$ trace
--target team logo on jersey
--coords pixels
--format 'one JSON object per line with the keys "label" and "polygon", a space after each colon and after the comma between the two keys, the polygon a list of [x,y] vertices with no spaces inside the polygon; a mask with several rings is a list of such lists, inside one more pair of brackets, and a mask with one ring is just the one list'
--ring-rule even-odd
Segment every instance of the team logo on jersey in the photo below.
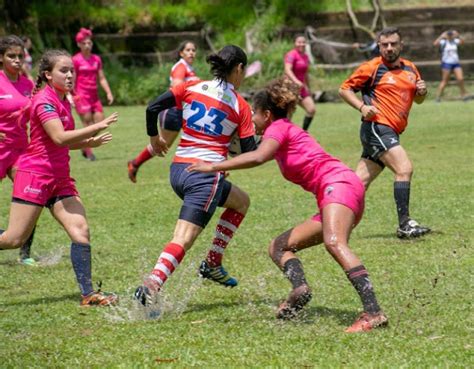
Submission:
{"label": "team logo on jersey", "polygon": [[13,97],[13,95],[9,94],[5,95],[0,95],[0,99],[12,99]]}
{"label": "team logo on jersey", "polygon": [[394,78],[391,74],[388,74],[388,78],[387,83],[390,84],[396,84],[396,80]]}
{"label": "team logo on jersey", "polygon": [[205,84],[203,85],[202,86],[202,90],[207,91],[209,87],[207,86],[209,85]]}
{"label": "team logo on jersey", "polygon": [[44,112],[45,112],[49,113],[54,112],[56,111],[54,106],[51,104],[44,104]]}
{"label": "team logo on jersey", "polygon": [[332,186],[328,186],[325,190],[326,195],[332,194],[331,193],[334,189],[334,187]]}

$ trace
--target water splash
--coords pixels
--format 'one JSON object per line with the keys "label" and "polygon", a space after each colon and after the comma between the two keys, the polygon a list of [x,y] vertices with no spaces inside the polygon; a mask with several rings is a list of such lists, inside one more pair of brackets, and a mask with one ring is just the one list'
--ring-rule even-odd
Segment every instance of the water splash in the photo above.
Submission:
{"label": "water splash", "polygon": [[60,246],[47,253],[48,254],[38,256],[37,259],[39,266],[52,266],[58,264],[61,260],[65,252],[66,248],[65,246]]}

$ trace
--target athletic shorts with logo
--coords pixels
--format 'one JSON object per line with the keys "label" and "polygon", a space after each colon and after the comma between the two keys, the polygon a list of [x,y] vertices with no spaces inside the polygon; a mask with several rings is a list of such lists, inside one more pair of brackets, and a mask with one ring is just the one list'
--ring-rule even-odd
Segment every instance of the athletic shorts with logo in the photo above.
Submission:
{"label": "athletic shorts with logo", "polygon": [[184,201],[180,212],[179,219],[185,220],[204,228],[211,218],[215,211],[217,206],[223,206],[226,201],[231,189],[231,183],[224,179],[223,172],[211,173],[189,172],[185,169],[191,164],[187,163],[172,163],[170,170],[170,183],[175,193]]}
{"label": "athletic shorts with logo", "polygon": [[84,92],[84,93],[78,92],[73,98],[76,111],[78,114],[82,115],[90,113],[103,112],[103,107],[99,98],[96,94],[92,95],[88,94]]}
{"label": "athletic shorts with logo", "polygon": [[35,205],[50,207],[59,199],[75,196],[80,196],[75,186],[75,180],[70,177],[56,177],[38,173],[18,170],[15,176],[12,196],[14,200],[22,200],[23,202],[37,204]]}
{"label": "athletic shorts with logo", "polygon": [[370,160],[378,164],[383,167],[385,166],[380,159],[380,156],[386,151],[393,147],[400,145],[399,136],[392,128],[386,125],[377,123],[378,122],[363,121],[360,130],[360,138],[363,150],[361,156],[362,158]]}
{"label": "athletic shorts with logo", "polygon": [[353,211],[355,216],[354,225],[355,227],[360,221],[364,212],[365,202],[365,189],[363,184],[356,174],[351,169],[334,175],[330,174],[326,175],[322,180],[316,195],[317,203],[320,212],[312,217],[312,220],[321,222],[323,220],[322,213],[323,208],[332,203],[336,203],[341,204],[349,208]]}

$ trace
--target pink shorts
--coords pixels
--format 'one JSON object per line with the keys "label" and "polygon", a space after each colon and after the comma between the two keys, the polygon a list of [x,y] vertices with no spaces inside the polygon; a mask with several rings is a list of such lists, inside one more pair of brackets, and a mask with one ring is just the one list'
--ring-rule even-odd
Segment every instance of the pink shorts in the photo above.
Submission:
{"label": "pink shorts", "polygon": [[33,203],[41,206],[45,206],[49,207],[56,202],[57,198],[62,198],[74,196],[80,196],[74,184],[75,180],[70,177],[56,177],[43,174],[18,170],[15,177],[13,188],[13,193],[12,197],[18,199]]}
{"label": "pink shorts", "polygon": [[76,111],[79,115],[83,115],[88,113],[103,112],[103,107],[100,100],[98,96],[93,96],[83,93],[81,94],[76,94],[73,98],[75,106]]}
{"label": "pink shorts", "polygon": [[320,187],[319,193],[317,195],[317,201],[320,212],[312,217],[312,220],[322,222],[322,210],[327,205],[331,203],[336,203],[341,204],[351,209],[355,215],[354,227],[360,222],[364,211],[365,193],[364,185],[354,172],[349,171],[338,174],[332,181],[330,176]]}
{"label": "pink shorts", "polygon": [[304,99],[309,96],[310,96],[310,94],[307,88],[306,87],[302,87],[300,91],[300,96],[303,100]]}
{"label": "pink shorts", "polygon": [[0,146],[0,180],[4,179],[7,175],[9,170],[17,166],[18,159],[20,155],[24,153],[25,149],[16,149],[8,148]]}

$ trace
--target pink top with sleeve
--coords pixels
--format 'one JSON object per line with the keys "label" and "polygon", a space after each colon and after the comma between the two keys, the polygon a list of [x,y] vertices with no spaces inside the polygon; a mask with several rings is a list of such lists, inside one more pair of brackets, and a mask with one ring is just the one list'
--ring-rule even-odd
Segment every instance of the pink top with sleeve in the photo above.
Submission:
{"label": "pink top with sleeve", "polygon": [[46,87],[32,97],[31,118],[30,143],[25,153],[20,159],[18,166],[19,170],[44,174],[56,177],[69,177],[69,146],[57,146],[48,135],[44,129],[43,124],[54,119],[59,119],[62,123],[65,130],[74,130],[74,120],[71,111],[70,104],[66,98],[61,99],[53,88],[46,84]]}
{"label": "pink top with sleeve", "polygon": [[300,53],[297,49],[293,49],[286,54],[284,58],[284,62],[292,65],[292,70],[298,80],[305,83],[306,75],[310,63],[308,55],[305,53]]}
{"label": "pink top with sleeve", "polygon": [[99,71],[102,69],[102,62],[100,57],[96,54],[92,54],[86,59],[80,52],[76,54],[72,58],[76,75],[75,87],[74,90],[75,94],[86,94],[90,96],[96,96],[98,92],[97,91],[97,80]]}
{"label": "pink top with sleeve", "polygon": [[0,72],[0,132],[5,133],[7,137],[2,141],[0,141],[0,145],[4,147],[8,147],[16,149],[24,149],[28,145],[27,128],[27,122],[29,121],[31,102],[30,96],[34,86],[32,82],[21,74],[16,82],[11,82],[2,70]]}
{"label": "pink top with sleeve", "polygon": [[351,170],[339,160],[326,153],[316,140],[301,128],[294,124],[289,119],[286,118],[273,121],[266,129],[263,135],[263,140],[272,139],[278,142],[280,145],[274,156],[278,164],[282,174],[288,181],[299,185],[305,190],[317,195],[323,178],[326,180],[328,176],[335,177],[344,172]]}

